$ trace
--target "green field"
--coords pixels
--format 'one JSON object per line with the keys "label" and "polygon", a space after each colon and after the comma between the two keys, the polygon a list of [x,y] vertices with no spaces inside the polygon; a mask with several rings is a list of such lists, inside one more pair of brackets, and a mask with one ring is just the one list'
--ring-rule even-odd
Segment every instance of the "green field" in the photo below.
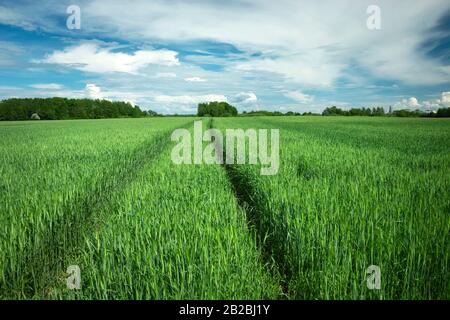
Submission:
{"label": "green field", "polygon": [[[170,141],[172,130],[179,128],[193,129],[194,118],[186,117],[98,120],[0,122],[0,299],[450,299],[450,121],[445,119],[348,117],[248,117],[203,119],[204,128],[280,129],[280,168],[277,175],[261,176],[259,165],[174,165],[169,155],[175,143]],[[82,289],[69,291],[66,286],[66,268],[76,264],[81,268]],[[381,290],[369,290],[366,284],[366,268],[375,264],[381,268]]]}

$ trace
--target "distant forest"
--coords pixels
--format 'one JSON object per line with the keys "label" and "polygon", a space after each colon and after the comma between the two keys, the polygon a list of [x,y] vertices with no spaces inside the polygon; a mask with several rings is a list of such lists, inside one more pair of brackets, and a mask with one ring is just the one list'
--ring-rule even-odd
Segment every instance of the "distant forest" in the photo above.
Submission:
{"label": "distant forest", "polygon": [[120,118],[125,117],[134,118],[158,115],[152,111],[143,111],[137,106],[133,106],[129,103],[123,102],[116,102],[105,100],[79,99],[71,99],[55,97],[53,98],[13,98],[0,101],[0,120],[26,120],[33,119],[52,120],[75,119],[90,119],[113,118]]}
{"label": "distant forest", "polygon": [[343,110],[335,106],[326,108],[322,113],[316,113],[306,112],[302,113],[289,111],[289,112],[284,113],[277,111],[266,111],[262,110],[258,111],[243,112],[240,116],[299,116],[303,115],[324,116],[384,116],[407,117],[435,117],[439,118],[446,117],[450,117],[450,108],[441,108],[434,112],[426,112],[419,110],[407,110],[405,109],[386,112],[383,107],[369,108],[353,108],[349,110]]}
{"label": "distant forest", "polygon": [[322,115],[329,116],[385,116],[410,117],[450,117],[450,108],[441,108],[436,111],[438,112],[425,112],[418,109],[416,110],[407,110],[405,109],[392,111],[390,109],[389,113],[385,113],[384,108],[380,107],[369,109],[371,108],[353,108],[349,110],[343,110],[334,106],[325,109],[322,113]]}

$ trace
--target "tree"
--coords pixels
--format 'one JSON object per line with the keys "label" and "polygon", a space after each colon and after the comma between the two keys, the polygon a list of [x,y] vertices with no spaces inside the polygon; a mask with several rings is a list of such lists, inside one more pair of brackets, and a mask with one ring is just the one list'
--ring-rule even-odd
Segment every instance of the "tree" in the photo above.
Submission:
{"label": "tree", "polygon": [[436,117],[450,117],[450,108],[441,108],[439,109],[438,110],[436,114]]}
{"label": "tree", "polygon": [[385,112],[383,108],[381,107],[376,107],[378,108],[373,108],[372,113],[373,116],[384,116],[385,114]]}
{"label": "tree", "polygon": [[236,116],[238,113],[236,108],[226,102],[219,102],[215,101],[213,102],[203,103],[199,103],[198,106],[198,110],[197,115],[200,116],[225,117],[232,116]]}
{"label": "tree", "polygon": [[342,109],[335,107],[337,106],[333,106],[325,109],[322,113],[322,115],[327,116],[344,115],[345,113]]}

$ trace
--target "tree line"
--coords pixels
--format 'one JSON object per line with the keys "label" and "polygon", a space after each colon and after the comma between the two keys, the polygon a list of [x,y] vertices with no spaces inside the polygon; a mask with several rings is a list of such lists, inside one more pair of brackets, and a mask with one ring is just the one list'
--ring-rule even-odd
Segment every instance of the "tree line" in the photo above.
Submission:
{"label": "tree line", "polygon": [[343,110],[335,106],[333,106],[325,109],[322,113],[322,115],[327,116],[337,115],[348,116],[381,116],[385,115],[385,111],[382,107],[372,108],[353,108],[349,110]]}
{"label": "tree line", "polygon": [[243,116],[298,116],[302,115],[302,113],[289,111],[289,112],[284,113],[279,111],[268,111],[263,110],[259,111],[248,111],[250,112],[245,111],[240,115]]}
{"label": "tree line", "polygon": [[156,116],[157,114],[151,110],[147,111],[141,110],[138,106],[134,106],[126,102],[103,100],[81,99],[72,99],[56,97],[52,98],[13,98],[0,101],[0,120],[27,120],[32,119],[53,120],[76,119],[90,119],[113,118],[127,117],[134,118],[150,116]]}
{"label": "tree line", "polygon": [[[52,120],[75,119],[91,119],[110,118],[160,116],[155,112],[150,110],[146,111],[141,110],[138,106],[134,106],[126,102],[103,100],[81,99],[72,99],[55,97],[53,98],[12,98],[0,101],[0,120],[24,120],[35,119]],[[335,106],[325,108],[321,115],[325,116],[386,116],[409,117],[450,117],[450,108],[441,108],[435,112],[426,112],[418,110],[397,110],[386,113],[382,107],[370,108],[353,108],[349,110],[343,110]],[[238,116],[238,109],[226,102],[215,102],[198,103],[197,116],[208,116],[217,117]],[[289,111],[285,113],[278,111],[270,111],[260,110],[258,111],[243,112],[240,116],[289,116],[312,115],[320,115],[316,113],[306,112],[302,113]]]}
{"label": "tree line", "polygon": [[211,102],[207,103],[199,103],[197,116],[211,116],[215,117],[230,116],[310,116],[385,116],[408,117],[450,117],[450,108],[441,108],[435,112],[426,112],[419,110],[398,110],[392,111],[392,107],[387,114],[383,107],[365,108],[352,108],[346,111],[335,106],[327,107],[321,114],[317,113],[307,112],[302,113],[290,111],[286,112],[261,110],[255,111],[244,111],[239,115],[236,108],[225,102]]}
{"label": "tree line", "polygon": [[409,117],[450,117],[450,108],[441,108],[436,111],[438,112],[427,112],[419,110],[409,110],[405,109],[392,111],[390,107],[389,113],[385,113],[384,109],[382,107],[370,108],[353,108],[349,110],[343,110],[335,106],[333,106],[325,109],[322,113],[322,115],[327,116],[384,116]]}
{"label": "tree line", "polygon": [[393,112],[393,115],[399,117],[426,117],[445,118],[450,117],[450,108],[439,108],[436,113],[430,112],[425,112],[418,110],[413,111],[409,110],[397,110]]}
{"label": "tree line", "polygon": [[197,116],[227,117],[228,116],[280,116],[303,115],[300,113],[291,111],[284,113],[277,111],[267,111],[263,110],[259,111],[252,111],[248,112],[244,110],[242,114],[238,114],[237,109],[233,106],[226,102],[210,102],[206,103],[198,103]]}

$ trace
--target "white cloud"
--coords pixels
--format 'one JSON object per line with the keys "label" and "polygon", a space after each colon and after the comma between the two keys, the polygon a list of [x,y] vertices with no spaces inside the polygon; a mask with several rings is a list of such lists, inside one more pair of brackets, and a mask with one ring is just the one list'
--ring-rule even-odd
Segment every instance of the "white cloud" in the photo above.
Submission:
{"label": "white cloud", "polygon": [[146,100],[149,98],[135,92],[124,91],[120,90],[103,90],[99,85],[91,83],[87,83],[85,87],[84,94],[87,98],[114,101],[123,101],[129,103],[133,106],[137,105],[137,101],[142,99]]}
{"label": "white cloud", "polygon": [[450,92],[442,92],[441,95],[441,103],[443,104],[450,105]]}
{"label": "white cloud", "polygon": [[5,24],[17,26],[29,31],[36,29],[26,16],[23,15],[8,8],[0,6],[0,22],[1,24]]}
{"label": "white cloud", "polygon": [[437,100],[431,101],[423,101],[420,108],[419,108],[420,110],[429,111],[435,111],[440,108],[442,108],[442,106]]}
{"label": "white cloud", "polygon": [[437,60],[430,59],[418,49],[423,42],[429,38],[431,29],[449,8],[448,0],[419,1],[412,7],[409,1],[378,0],[377,4],[382,8],[381,30],[373,31],[367,29],[366,25],[368,1],[339,0],[324,0],[319,3],[312,1],[243,1],[222,3],[198,1],[192,2],[175,1],[177,10],[173,10],[173,4],[162,1],[136,1],[124,11],[122,1],[94,1],[89,3],[86,18],[95,25],[121,27],[111,30],[120,36],[142,39],[165,39],[171,41],[183,41],[206,39],[231,44],[246,52],[259,52],[263,54],[243,63],[237,63],[237,67],[253,71],[266,71],[284,76],[287,80],[304,85],[326,87],[334,85],[339,78],[350,76],[354,65],[376,76],[409,84],[437,84],[447,82],[450,77],[450,68]]}
{"label": "white cloud", "polygon": [[178,76],[174,73],[170,72],[160,72],[155,75],[156,78],[175,78]]}
{"label": "white cloud", "polygon": [[36,89],[49,90],[58,90],[63,88],[64,87],[60,84],[52,83],[48,83],[44,84],[33,84],[29,86]]}
{"label": "white cloud", "polygon": [[314,97],[310,95],[305,94],[299,91],[293,91],[285,93],[285,96],[290,98],[297,102],[304,103],[312,102],[314,99]]}
{"label": "white cloud", "polygon": [[407,105],[411,108],[415,108],[420,107],[420,105],[416,97],[411,97],[406,101]]}
{"label": "white cloud", "polygon": [[241,92],[239,93],[233,97],[232,102],[239,103],[253,103],[257,101],[258,99],[255,93],[251,92]]}
{"label": "white cloud", "polygon": [[422,107],[422,103],[418,103],[420,102],[415,97],[411,97],[407,99],[403,99],[399,102],[395,103],[393,107],[394,107],[395,110],[404,109],[409,109],[414,110],[419,109]]}
{"label": "white cloud", "polygon": [[276,57],[270,58],[257,59],[237,64],[235,68],[239,71],[262,71],[282,75],[286,80],[306,86],[313,87],[330,87],[337,78],[342,75],[345,65],[337,60],[332,60],[321,50],[315,50],[311,49],[310,53],[296,54],[282,54]]}
{"label": "white cloud", "polygon": [[123,72],[121,73],[137,74],[139,70],[150,65],[158,65],[171,66],[180,64],[176,52],[168,50],[138,50],[131,54],[120,52],[114,52],[111,47],[107,48],[103,48],[95,43],[84,43],[77,46],[68,47],[61,51],[55,51],[42,60],[38,60],[33,62],[65,65],[71,67],[84,71],[96,73]]}
{"label": "white cloud", "polygon": [[401,99],[403,100],[394,104],[394,110],[405,109],[416,110],[418,109],[424,111],[435,111],[440,108],[446,108],[450,107],[450,92],[441,92],[441,98],[439,99],[420,101],[415,97],[411,97],[407,99]]}
{"label": "white cloud", "polygon": [[186,80],[184,81],[191,82],[205,82],[206,80],[199,77],[189,77],[184,79]]}
{"label": "white cloud", "polygon": [[85,88],[86,96],[92,99],[103,99],[105,98],[102,92],[101,93],[101,88],[99,87],[95,84],[86,84]]}
{"label": "white cloud", "polygon": [[187,104],[197,104],[203,102],[219,101],[223,101],[226,102],[227,98],[223,95],[210,94],[208,95],[196,95],[198,96],[188,95],[175,96],[161,95],[157,96],[155,99],[156,102],[166,103]]}

